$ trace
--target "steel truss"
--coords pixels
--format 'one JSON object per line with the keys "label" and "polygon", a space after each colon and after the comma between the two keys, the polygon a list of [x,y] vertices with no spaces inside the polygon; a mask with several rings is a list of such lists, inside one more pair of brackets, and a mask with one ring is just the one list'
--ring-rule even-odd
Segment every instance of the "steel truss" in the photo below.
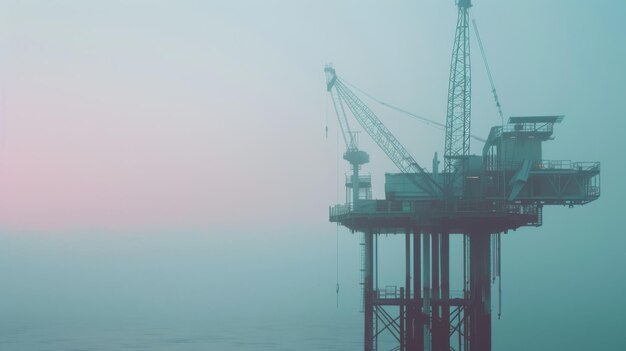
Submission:
{"label": "steel truss", "polygon": [[378,350],[383,341],[394,341],[393,345],[383,344],[385,350],[412,351],[464,351],[489,350],[491,341],[491,281],[490,268],[493,263],[491,259],[491,236],[487,233],[473,233],[465,236],[466,248],[465,252],[467,264],[463,267],[464,289],[458,297],[452,296],[449,287],[449,234],[441,230],[430,232],[421,232],[416,229],[406,231],[406,285],[401,287],[389,286],[381,289],[373,284],[373,274],[378,271],[377,253],[373,244],[375,235],[370,231],[365,237],[365,252],[364,263],[365,279],[364,292],[365,334],[365,350]]}

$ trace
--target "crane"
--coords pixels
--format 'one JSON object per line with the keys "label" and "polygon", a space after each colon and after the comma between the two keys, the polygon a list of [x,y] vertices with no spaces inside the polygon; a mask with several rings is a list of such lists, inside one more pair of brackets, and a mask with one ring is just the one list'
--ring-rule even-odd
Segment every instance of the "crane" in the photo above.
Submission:
{"label": "crane", "polygon": [[[366,96],[375,102],[390,109],[394,110],[402,114],[406,115],[427,125],[433,127],[442,131],[445,131],[445,124],[441,123],[417,114],[413,113],[402,108],[381,100],[375,97],[351,83],[345,80],[343,80],[344,83]],[[486,139],[480,137],[470,133],[470,137],[478,142],[485,143]]]}
{"label": "crane", "polygon": [[369,155],[365,151],[359,150],[357,132],[351,130],[347,117],[343,101],[338,94],[331,94],[333,105],[341,132],[342,137],[344,141],[346,149],[342,158],[350,163],[353,171],[352,180],[352,203],[355,207],[359,199],[359,174],[360,166],[369,162]]}
{"label": "crane", "polygon": [[[333,96],[333,100],[339,120],[343,119],[347,126],[345,115],[344,104],[346,105],[360,125],[399,169],[403,173],[418,173],[425,182],[416,182],[416,185],[431,196],[438,197],[442,194],[443,190],[439,184],[417,162],[408,151],[379,119],[374,112],[347,87],[337,75],[335,69],[327,64],[324,70],[326,75],[327,91]],[[338,104],[341,108],[336,108]],[[347,144],[347,139],[343,139]]]}

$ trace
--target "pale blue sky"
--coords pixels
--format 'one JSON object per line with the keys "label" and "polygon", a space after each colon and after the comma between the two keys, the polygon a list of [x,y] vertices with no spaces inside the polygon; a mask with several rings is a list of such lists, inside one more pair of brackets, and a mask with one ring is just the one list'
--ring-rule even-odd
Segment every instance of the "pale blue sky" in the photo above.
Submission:
{"label": "pale blue sky", "polygon": [[[271,311],[251,302],[240,302],[242,311],[249,307],[261,315],[311,315],[321,323],[339,319],[359,325],[357,237],[341,232],[342,309],[334,310],[335,228],[327,222],[327,210],[348,165],[337,165],[336,127],[324,86],[323,65],[331,61],[341,76],[381,99],[441,122],[445,120],[448,72],[456,13],[451,1],[0,1],[0,86],[2,90],[2,148],[0,156],[0,272],[6,287],[0,303],[3,326],[19,318],[25,323],[41,323],[75,313],[77,320],[88,314],[105,321],[119,318],[93,305],[117,306],[120,315],[158,314],[161,305],[163,315],[188,319],[191,310],[222,311],[227,307],[207,305],[207,296],[217,299],[254,296],[248,288],[282,307]],[[565,122],[556,128],[556,139],[545,146],[545,158],[602,162],[602,199],[583,208],[546,208],[543,227],[512,232],[503,239],[505,319],[494,322],[494,346],[505,350],[609,349],[625,343],[619,327],[626,308],[622,300],[625,238],[620,219],[624,187],[624,82],[626,2],[620,1],[476,1],[471,13],[479,26],[505,115],[566,114]],[[442,150],[444,133],[372,105],[420,163],[429,168],[433,152]],[[475,41],[473,45],[473,134],[484,135],[499,121]],[[372,173],[375,196],[382,197],[384,172],[395,172],[393,164],[365,137],[361,143],[373,159],[363,170]],[[79,295],[80,308],[68,314],[56,309]],[[330,139],[323,137],[328,120]],[[520,343],[519,335],[535,335]],[[306,305],[294,305],[301,298],[307,299]]]}

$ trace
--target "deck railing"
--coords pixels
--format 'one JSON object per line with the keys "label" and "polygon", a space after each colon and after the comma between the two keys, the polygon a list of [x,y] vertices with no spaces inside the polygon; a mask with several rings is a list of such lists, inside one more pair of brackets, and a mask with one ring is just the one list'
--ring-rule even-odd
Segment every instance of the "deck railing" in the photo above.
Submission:
{"label": "deck railing", "polygon": [[538,210],[538,206],[534,204],[525,204],[511,203],[505,200],[465,199],[460,199],[449,204],[447,209],[443,201],[402,201],[380,200],[361,200],[354,209],[350,204],[340,204],[330,207],[329,212],[330,217],[335,217],[351,213],[365,213],[374,214],[378,213],[382,214],[389,213],[407,214],[414,213],[436,212],[441,213],[447,212],[468,213],[503,213],[527,215],[536,215]]}
{"label": "deck railing", "polygon": [[535,170],[539,170],[543,169],[550,170],[567,170],[584,171],[599,170],[600,164],[599,162],[573,162],[569,160],[543,160],[534,162],[532,169]]}
{"label": "deck railing", "polygon": [[[534,132],[553,133],[553,123],[516,123],[514,124],[509,124],[504,126],[504,133],[519,132]],[[496,135],[499,136],[501,135],[502,128],[499,129]]]}
{"label": "deck railing", "polygon": [[[585,171],[600,171],[600,162],[573,162],[570,160],[540,160],[538,161],[534,161],[530,170],[562,170]],[[505,169],[508,170],[515,170],[520,168],[522,162],[500,162],[494,157],[490,157],[486,166],[486,171],[492,171]]]}
{"label": "deck railing", "polygon": [[[375,290],[374,293],[375,297],[379,299],[399,299],[401,296],[400,291],[400,287],[396,286],[388,285],[381,289]],[[464,290],[449,290],[449,298],[464,298]],[[409,298],[414,298],[414,291],[411,290]],[[420,294],[421,296],[421,291]]]}

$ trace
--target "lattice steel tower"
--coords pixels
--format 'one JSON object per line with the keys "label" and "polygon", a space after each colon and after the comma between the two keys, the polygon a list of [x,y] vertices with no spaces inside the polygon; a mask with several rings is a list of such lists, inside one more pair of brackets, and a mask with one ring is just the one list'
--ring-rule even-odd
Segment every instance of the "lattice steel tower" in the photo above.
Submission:
{"label": "lattice steel tower", "polygon": [[454,182],[459,170],[460,161],[470,154],[471,97],[471,72],[470,49],[469,10],[471,6],[471,0],[458,0],[458,17],[451,61],[448,94],[444,159],[444,173],[448,174],[447,185],[451,186]]}

